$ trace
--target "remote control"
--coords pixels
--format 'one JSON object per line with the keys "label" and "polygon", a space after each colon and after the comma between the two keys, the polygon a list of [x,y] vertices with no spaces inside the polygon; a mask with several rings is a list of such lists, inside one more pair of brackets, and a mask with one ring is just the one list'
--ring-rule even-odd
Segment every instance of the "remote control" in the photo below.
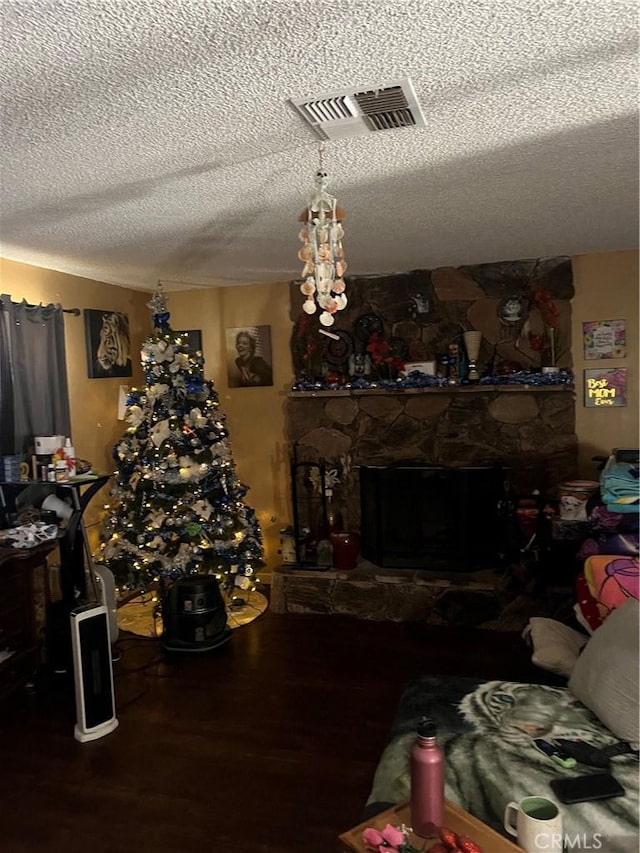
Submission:
{"label": "remote control", "polygon": [[534,746],[541,752],[564,768],[569,769],[576,767],[576,759],[563,752],[556,746],[552,743],[543,739],[538,738],[533,740]]}

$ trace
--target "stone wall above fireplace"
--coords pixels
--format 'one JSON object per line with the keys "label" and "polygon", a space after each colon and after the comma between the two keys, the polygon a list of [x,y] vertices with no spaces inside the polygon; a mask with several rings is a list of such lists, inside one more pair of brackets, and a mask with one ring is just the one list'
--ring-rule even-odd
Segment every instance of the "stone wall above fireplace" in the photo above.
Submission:
{"label": "stone wall above fireplace", "polygon": [[[536,371],[551,364],[571,368],[571,300],[574,294],[571,261],[566,256],[414,271],[381,276],[345,276],[348,307],[334,315],[335,323],[328,330],[319,325],[318,313],[310,316],[302,312],[303,297],[299,282],[292,282],[290,287],[291,317],[294,326],[291,342],[294,371],[298,380],[320,381],[333,386],[350,381],[354,375],[353,356],[367,358],[370,380],[395,378],[394,363],[436,361],[455,343],[463,350],[462,337],[464,331],[476,330],[482,333],[478,367],[483,374],[518,368]],[[551,361],[549,319],[553,322],[554,350]],[[337,334],[338,340],[327,337],[326,332]],[[512,303],[516,314],[509,314]]]}
{"label": "stone wall above fireplace", "polygon": [[[358,530],[360,515],[358,467],[362,465],[387,465],[404,461],[457,467],[498,464],[508,466],[510,478],[517,493],[527,494],[538,488],[543,493],[552,491],[562,480],[577,475],[577,442],[575,431],[574,393],[568,388],[530,388],[524,387],[441,389],[387,393],[381,391],[293,394],[287,400],[288,437],[298,462],[324,462],[330,467],[337,467],[342,480],[335,496],[346,508],[350,524]],[[343,472],[340,461],[347,458],[352,466]]]}

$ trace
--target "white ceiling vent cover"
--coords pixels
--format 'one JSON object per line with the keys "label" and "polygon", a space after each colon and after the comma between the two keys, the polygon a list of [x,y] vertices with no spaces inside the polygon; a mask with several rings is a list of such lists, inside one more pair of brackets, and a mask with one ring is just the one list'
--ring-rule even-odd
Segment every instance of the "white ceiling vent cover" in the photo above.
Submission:
{"label": "white ceiling vent cover", "polygon": [[366,89],[357,89],[322,95],[312,99],[289,99],[291,103],[322,139],[335,139],[366,135],[377,131],[411,127],[426,127],[425,121],[410,80],[406,78]]}

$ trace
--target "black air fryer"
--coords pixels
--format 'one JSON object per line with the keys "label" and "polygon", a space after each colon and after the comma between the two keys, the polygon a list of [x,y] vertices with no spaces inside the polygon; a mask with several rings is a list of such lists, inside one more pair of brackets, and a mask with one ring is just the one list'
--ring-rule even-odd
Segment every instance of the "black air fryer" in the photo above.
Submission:
{"label": "black air fryer", "polygon": [[226,608],[216,578],[210,575],[197,575],[182,578],[174,582],[163,602],[163,632],[162,645],[167,651],[194,653],[204,652],[217,648],[230,638],[232,632],[227,626]]}

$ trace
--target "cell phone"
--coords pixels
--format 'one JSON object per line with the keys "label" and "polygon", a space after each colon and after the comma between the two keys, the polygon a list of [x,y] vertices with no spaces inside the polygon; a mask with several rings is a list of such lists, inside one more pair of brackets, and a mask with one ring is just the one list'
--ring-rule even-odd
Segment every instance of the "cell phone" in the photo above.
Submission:
{"label": "cell phone", "polygon": [[603,773],[604,774],[592,774],[567,778],[554,779],[549,784],[560,801],[567,804],[605,799],[624,795],[626,791],[612,775]]}
{"label": "cell phone", "polygon": [[576,766],[576,759],[565,753],[558,747],[554,744],[541,738],[536,738],[533,741],[535,747],[541,752],[566,769],[571,769]]}

